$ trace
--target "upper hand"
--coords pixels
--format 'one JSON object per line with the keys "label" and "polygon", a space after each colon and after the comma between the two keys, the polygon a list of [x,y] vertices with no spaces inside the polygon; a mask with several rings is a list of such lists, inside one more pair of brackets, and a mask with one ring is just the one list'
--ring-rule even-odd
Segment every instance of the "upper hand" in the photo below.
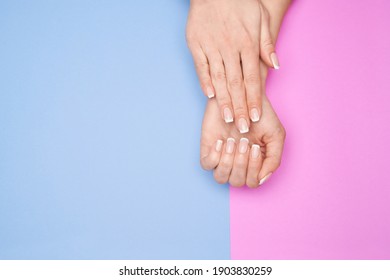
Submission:
{"label": "upper hand", "polygon": [[216,97],[218,104],[220,115],[227,123],[234,121],[236,126],[241,133],[249,131],[250,121],[258,122],[262,114],[262,94],[259,61],[259,57],[269,66],[278,68],[278,63],[273,44],[269,24],[269,14],[259,0],[247,0],[243,1],[231,0],[192,0],[187,25],[187,42],[193,56],[197,72],[203,92],[209,97]]}

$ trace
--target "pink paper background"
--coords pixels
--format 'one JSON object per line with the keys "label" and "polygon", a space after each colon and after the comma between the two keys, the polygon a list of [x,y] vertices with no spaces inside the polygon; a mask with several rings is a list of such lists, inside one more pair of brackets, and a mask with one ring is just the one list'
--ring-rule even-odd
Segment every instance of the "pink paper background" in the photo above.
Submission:
{"label": "pink paper background", "polygon": [[293,3],[283,24],[277,47],[282,69],[270,75],[267,93],[287,130],[287,136],[282,166],[261,189],[256,190],[231,188],[231,259],[390,259],[390,148],[390,0],[344,1],[336,0],[318,1],[300,0]]}

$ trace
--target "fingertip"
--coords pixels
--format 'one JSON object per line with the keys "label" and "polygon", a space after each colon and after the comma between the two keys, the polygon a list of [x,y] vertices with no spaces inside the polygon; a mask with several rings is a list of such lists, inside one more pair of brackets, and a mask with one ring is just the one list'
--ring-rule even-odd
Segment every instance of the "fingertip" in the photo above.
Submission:
{"label": "fingertip", "polygon": [[207,171],[212,169],[209,163],[207,155],[206,157],[204,157],[200,159],[200,163],[202,168],[203,169]]}
{"label": "fingertip", "polygon": [[272,158],[265,158],[265,160],[263,162],[262,166],[258,175],[258,180],[259,180],[261,184],[265,183],[273,173],[277,170],[280,165],[280,161],[277,160]]}
{"label": "fingertip", "polygon": [[246,183],[242,183],[238,181],[229,181],[230,185],[235,188],[240,188],[244,186],[245,184]]}
{"label": "fingertip", "polygon": [[239,145],[239,149],[238,149],[240,154],[245,154],[247,152],[249,144],[249,140],[246,138],[241,138],[240,141]]}
{"label": "fingertip", "polygon": [[223,110],[223,116],[226,123],[232,123],[234,119],[233,116],[231,109],[229,107],[225,107]]}
{"label": "fingertip", "polygon": [[254,181],[248,181],[247,180],[246,185],[249,187],[247,188],[254,189],[259,187],[259,184]]}
{"label": "fingertip", "polygon": [[213,88],[210,86],[209,85],[206,89],[206,96],[210,99],[214,97],[215,96],[215,92]]}
{"label": "fingertip", "polygon": [[245,134],[245,133],[249,132],[249,124],[247,120],[244,118],[242,117],[238,119],[237,127],[239,131],[241,134]]}
{"label": "fingertip", "polygon": [[278,58],[276,54],[276,52],[273,52],[272,54],[271,52],[270,59],[272,63],[272,67],[276,70],[280,69],[280,66]]}
{"label": "fingertip", "polygon": [[220,152],[222,148],[223,141],[221,140],[217,140],[215,149],[216,149],[217,152]]}
{"label": "fingertip", "polygon": [[228,178],[226,177],[220,176],[215,170],[213,175],[215,180],[218,184],[226,184],[228,182]]}
{"label": "fingertip", "polygon": [[251,157],[249,157],[253,160],[257,161],[257,160],[261,154],[260,153],[260,146],[256,144],[253,144],[251,148]]}
{"label": "fingertip", "polygon": [[228,154],[233,154],[235,147],[235,139],[233,138],[229,138],[227,139],[226,152]]}
{"label": "fingertip", "polygon": [[250,111],[250,117],[252,122],[258,122],[260,119],[261,114],[259,109],[257,108],[252,108]]}
{"label": "fingertip", "polygon": [[268,173],[267,175],[260,179],[259,186],[263,185],[271,176],[272,174],[272,172]]}

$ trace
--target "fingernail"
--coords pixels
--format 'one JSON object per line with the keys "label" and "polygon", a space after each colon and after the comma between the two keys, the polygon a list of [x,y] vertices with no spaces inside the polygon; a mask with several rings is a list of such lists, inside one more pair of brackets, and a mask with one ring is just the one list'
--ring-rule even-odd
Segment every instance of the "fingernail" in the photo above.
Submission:
{"label": "fingernail", "polygon": [[255,108],[253,108],[252,110],[251,108],[250,115],[252,122],[256,122],[259,121],[260,117],[259,114],[259,110]]}
{"label": "fingernail", "polygon": [[233,153],[234,149],[235,140],[232,138],[228,138],[227,141],[226,149],[226,153],[231,154]]}
{"label": "fingernail", "polygon": [[258,158],[260,153],[260,146],[255,144],[253,146],[252,144],[251,153],[251,157],[254,159]]}
{"label": "fingernail", "polygon": [[240,118],[242,119],[239,119],[239,129],[240,133],[247,133],[249,130],[247,122],[244,118]]}
{"label": "fingernail", "polygon": [[248,145],[249,141],[247,138],[241,138],[240,140],[239,149],[239,153],[243,154],[247,152]]}
{"label": "fingernail", "polygon": [[269,173],[269,174],[262,178],[260,181],[259,185],[261,185],[265,183],[270,177],[272,174],[273,173]]}
{"label": "fingernail", "polygon": [[233,122],[233,116],[231,111],[230,108],[225,108],[224,111],[224,118],[226,123],[230,123]]}
{"label": "fingernail", "polygon": [[215,149],[216,149],[217,152],[220,152],[222,147],[223,141],[221,140],[217,140]]}
{"label": "fingernail", "polygon": [[275,52],[271,54],[270,57],[271,60],[273,65],[274,69],[276,69],[276,70],[280,68],[279,62],[277,56]]}
{"label": "fingernail", "polygon": [[213,98],[215,96],[214,92],[212,88],[208,87],[207,90],[207,94],[208,98]]}

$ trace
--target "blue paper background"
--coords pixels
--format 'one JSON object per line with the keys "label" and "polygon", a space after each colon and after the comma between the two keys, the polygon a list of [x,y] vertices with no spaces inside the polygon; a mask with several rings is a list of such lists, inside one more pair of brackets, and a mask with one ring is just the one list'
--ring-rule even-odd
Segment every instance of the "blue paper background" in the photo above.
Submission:
{"label": "blue paper background", "polygon": [[200,169],[198,156],[201,121],[205,100],[201,93],[185,41],[185,27],[189,1],[0,1],[0,259],[226,259],[230,257],[229,232],[229,200],[228,187],[215,184],[211,175]]}

